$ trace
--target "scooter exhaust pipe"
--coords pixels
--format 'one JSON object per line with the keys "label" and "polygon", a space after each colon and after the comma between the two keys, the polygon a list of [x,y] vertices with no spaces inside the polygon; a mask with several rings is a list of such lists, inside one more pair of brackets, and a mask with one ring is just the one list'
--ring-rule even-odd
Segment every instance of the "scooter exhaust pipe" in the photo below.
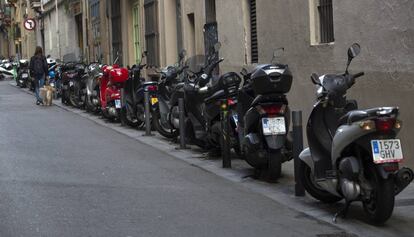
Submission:
{"label": "scooter exhaust pipe", "polygon": [[397,195],[403,190],[410,184],[414,177],[413,171],[410,169],[405,167],[395,172],[395,195]]}

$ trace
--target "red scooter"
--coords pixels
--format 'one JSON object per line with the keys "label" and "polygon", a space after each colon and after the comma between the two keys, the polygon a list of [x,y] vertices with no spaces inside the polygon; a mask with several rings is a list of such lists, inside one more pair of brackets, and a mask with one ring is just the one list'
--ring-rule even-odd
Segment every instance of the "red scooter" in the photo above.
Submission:
{"label": "red scooter", "polygon": [[100,94],[101,110],[104,117],[111,120],[119,119],[121,107],[121,90],[124,86],[126,81],[128,80],[129,74],[128,69],[119,67],[119,65],[115,64],[112,66],[107,65],[103,67],[103,75],[100,79]]}

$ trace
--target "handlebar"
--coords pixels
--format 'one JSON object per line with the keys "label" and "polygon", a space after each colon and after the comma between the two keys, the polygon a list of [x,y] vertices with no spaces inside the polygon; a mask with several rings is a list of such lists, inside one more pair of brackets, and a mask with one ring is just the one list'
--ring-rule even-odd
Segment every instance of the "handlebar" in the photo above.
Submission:
{"label": "handlebar", "polygon": [[364,76],[365,73],[364,72],[360,72],[353,75],[354,80],[355,79],[359,77]]}

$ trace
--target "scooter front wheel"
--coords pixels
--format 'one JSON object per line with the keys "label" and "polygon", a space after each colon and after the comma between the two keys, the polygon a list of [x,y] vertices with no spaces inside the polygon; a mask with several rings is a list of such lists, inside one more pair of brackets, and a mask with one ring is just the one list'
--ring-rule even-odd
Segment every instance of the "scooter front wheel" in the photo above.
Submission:
{"label": "scooter front wheel", "polygon": [[160,115],[159,112],[153,112],[152,114],[153,124],[154,128],[163,136],[167,138],[174,138],[178,137],[179,133],[179,131],[178,129],[174,129],[164,128],[161,123],[160,119]]}
{"label": "scooter front wheel", "polygon": [[299,177],[305,189],[311,196],[320,201],[326,203],[335,203],[343,199],[341,198],[343,197],[339,197],[332,194],[322,189],[315,181],[314,176],[312,172],[310,167],[304,162],[300,159],[299,168]]}

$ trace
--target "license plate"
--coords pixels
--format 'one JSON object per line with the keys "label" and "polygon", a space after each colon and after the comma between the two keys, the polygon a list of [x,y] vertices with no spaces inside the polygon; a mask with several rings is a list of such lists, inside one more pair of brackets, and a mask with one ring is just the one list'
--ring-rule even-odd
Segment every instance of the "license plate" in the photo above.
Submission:
{"label": "license plate", "polygon": [[22,76],[23,78],[27,78],[28,76],[28,74],[27,73],[23,73]]}
{"label": "license plate", "polygon": [[69,82],[69,86],[73,86],[74,83],[71,81]]}
{"label": "license plate", "polygon": [[153,105],[157,103],[158,103],[158,98],[156,97],[152,97],[151,100],[151,105]]}
{"label": "license plate", "polygon": [[121,109],[121,101],[119,100],[115,100],[115,108],[119,109],[120,107]]}
{"label": "license plate", "polygon": [[272,118],[262,118],[262,122],[263,134],[266,135],[273,135],[286,134],[286,130],[285,119],[284,117],[276,117]]}
{"label": "license plate", "polygon": [[401,162],[403,159],[403,155],[401,145],[401,143],[399,139],[389,139],[387,140],[371,140],[371,145],[374,163],[378,164],[383,163],[390,163]]}

